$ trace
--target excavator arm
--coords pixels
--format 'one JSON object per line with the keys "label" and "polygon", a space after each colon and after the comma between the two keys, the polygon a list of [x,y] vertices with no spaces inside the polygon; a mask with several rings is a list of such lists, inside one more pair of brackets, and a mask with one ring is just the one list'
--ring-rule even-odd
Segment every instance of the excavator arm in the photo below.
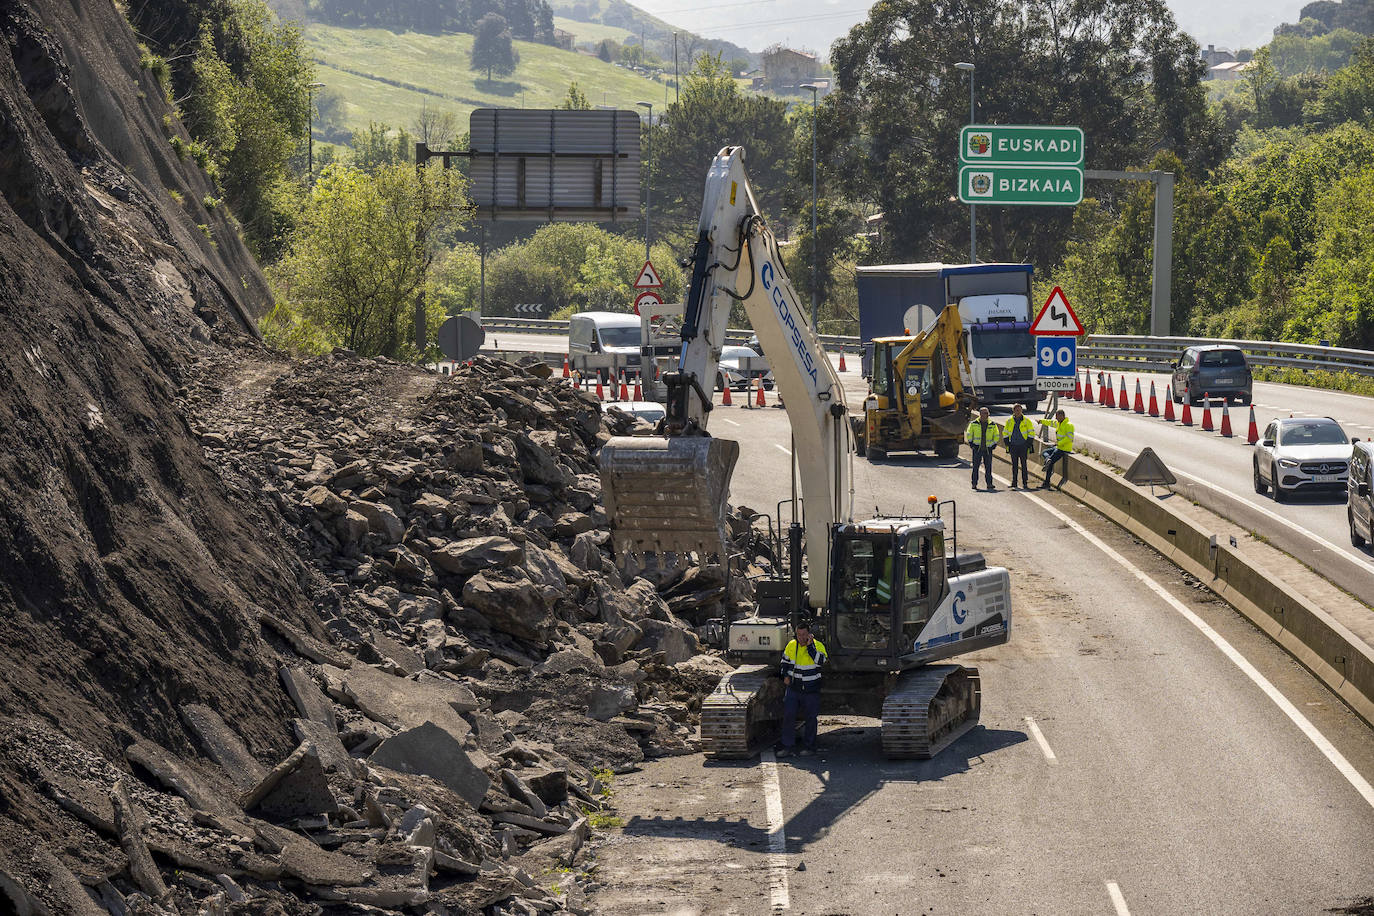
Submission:
{"label": "excavator arm", "polygon": [[811,603],[823,607],[828,593],[828,532],[833,523],[850,518],[852,499],[850,481],[853,444],[841,384],[806,317],[781,261],[774,237],[762,218],[745,173],[743,147],[722,148],[708,172],[682,331],[682,346],[676,370],[665,374],[668,409],[655,437],[616,437],[602,448],[600,462],[604,496],[617,554],[665,551],[727,555],[725,516],[729,482],[738,453],[738,443],[706,434],[717,367],[732,305],[741,303],[759,339],[791,423],[793,453],[803,495]]}

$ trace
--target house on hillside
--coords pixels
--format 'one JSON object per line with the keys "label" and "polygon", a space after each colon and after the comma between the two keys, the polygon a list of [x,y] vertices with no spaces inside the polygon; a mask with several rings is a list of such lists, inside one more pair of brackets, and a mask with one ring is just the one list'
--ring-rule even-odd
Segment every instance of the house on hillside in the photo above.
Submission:
{"label": "house on hillside", "polygon": [[819,64],[816,53],[793,49],[777,44],[766,49],[762,54],[764,75],[763,86],[774,91],[787,91],[797,89],[800,85],[811,82],[819,74]]}
{"label": "house on hillside", "polygon": [[570,51],[574,50],[575,40],[575,34],[566,30],[559,28],[553,29],[553,46]]}
{"label": "house on hillside", "polygon": [[1251,65],[1251,62],[1241,62],[1232,60],[1210,67],[1207,71],[1206,78],[1210,80],[1236,80],[1242,78]]}
{"label": "house on hillside", "polygon": [[1209,44],[1205,50],[1201,52],[1200,57],[1209,70],[1222,64],[1236,61],[1236,55],[1231,51],[1224,49],[1218,49],[1215,45]]}

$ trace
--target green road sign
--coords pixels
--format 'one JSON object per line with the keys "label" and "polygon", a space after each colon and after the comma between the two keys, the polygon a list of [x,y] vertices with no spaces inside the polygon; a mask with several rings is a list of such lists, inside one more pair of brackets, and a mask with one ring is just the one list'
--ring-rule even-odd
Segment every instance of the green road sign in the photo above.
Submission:
{"label": "green road sign", "polygon": [[960,168],[959,187],[959,198],[962,203],[979,204],[1074,206],[1081,202],[1083,194],[1083,171],[1081,167],[1063,166],[1017,166],[993,164],[982,166],[966,165]]}
{"label": "green road sign", "polygon": [[971,125],[962,128],[960,142],[960,163],[967,164],[1055,165],[1080,166],[1084,163],[1084,140],[1081,128],[1074,127],[1008,125]]}

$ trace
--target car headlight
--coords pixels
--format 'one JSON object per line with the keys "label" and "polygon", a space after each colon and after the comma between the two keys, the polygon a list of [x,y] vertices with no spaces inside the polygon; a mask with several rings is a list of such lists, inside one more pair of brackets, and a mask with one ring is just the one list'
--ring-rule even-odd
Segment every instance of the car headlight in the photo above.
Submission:
{"label": "car headlight", "polygon": [[1278,460],[1279,467],[1290,468],[1298,467],[1299,463],[1296,459],[1282,458]]}

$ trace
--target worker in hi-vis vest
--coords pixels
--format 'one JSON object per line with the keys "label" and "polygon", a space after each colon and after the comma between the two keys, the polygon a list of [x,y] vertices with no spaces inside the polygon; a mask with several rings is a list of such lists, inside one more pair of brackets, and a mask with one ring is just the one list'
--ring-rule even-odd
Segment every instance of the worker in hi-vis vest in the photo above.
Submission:
{"label": "worker in hi-vis vest", "polygon": [[822,668],[827,659],[825,646],[812,636],[809,625],[803,621],[796,627],[796,636],[784,649],[781,666],[785,687],[781,743],[776,755],[782,758],[791,754],[796,742],[796,720],[799,712],[803,721],[803,735],[800,756],[814,756],[817,734]]}
{"label": "worker in hi-vis vest", "polygon": [[1074,425],[1067,420],[1065,411],[1061,409],[1056,411],[1054,421],[1044,418],[1039,421],[1041,425],[1047,426],[1055,431],[1055,439],[1054,450],[1047,455],[1044,470],[1045,476],[1041,488],[1048,488],[1054,465],[1057,461],[1061,466],[1060,488],[1066,483],[1068,471],[1068,456],[1073,452],[1074,436]]}
{"label": "worker in hi-vis vest", "polygon": [[986,486],[989,491],[995,490],[992,477],[992,451],[1001,439],[1001,426],[990,419],[988,408],[984,407],[979,410],[979,416],[973,419],[966,430],[965,437],[972,449],[972,489],[978,489],[978,476],[980,463],[984,466]]}

